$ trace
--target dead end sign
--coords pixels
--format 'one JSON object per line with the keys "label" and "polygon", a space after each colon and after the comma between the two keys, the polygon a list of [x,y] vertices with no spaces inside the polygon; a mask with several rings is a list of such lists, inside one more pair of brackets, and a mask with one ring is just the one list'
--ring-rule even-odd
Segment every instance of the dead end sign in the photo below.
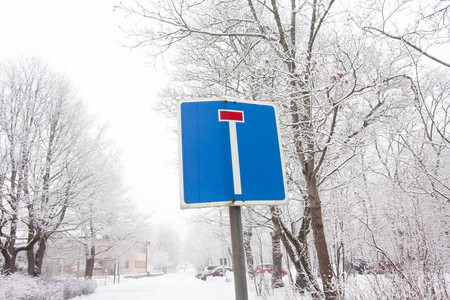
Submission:
{"label": "dead end sign", "polygon": [[254,205],[271,205],[287,203],[285,175],[280,141],[276,106],[265,103],[225,99],[185,100],[179,103],[180,194],[181,198],[181,208],[195,208],[215,206]]}

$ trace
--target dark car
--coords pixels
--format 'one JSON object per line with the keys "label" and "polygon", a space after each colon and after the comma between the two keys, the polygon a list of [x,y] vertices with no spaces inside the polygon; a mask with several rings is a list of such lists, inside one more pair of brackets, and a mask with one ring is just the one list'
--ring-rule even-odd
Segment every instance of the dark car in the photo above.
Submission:
{"label": "dark car", "polygon": [[[260,264],[256,266],[255,270],[255,274],[259,274],[262,273],[267,272],[271,274],[272,274],[274,266],[273,264]],[[283,275],[287,275],[288,274],[286,270],[283,267],[281,271],[282,271]]]}
{"label": "dark car", "polygon": [[370,268],[369,266],[364,259],[355,259],[351,265],[352,268],[361,275],[364,274],[366,274],[370,272]]}
{"label": "dark car", "polygon": [[232,269],[228,267],[224,267],[220,266],[218,267],[217,267],[210,272],[204,275],[202,275],[201,279],[204,280],[205,280],[209,277],[223,277],[225,272],[232,272]]}

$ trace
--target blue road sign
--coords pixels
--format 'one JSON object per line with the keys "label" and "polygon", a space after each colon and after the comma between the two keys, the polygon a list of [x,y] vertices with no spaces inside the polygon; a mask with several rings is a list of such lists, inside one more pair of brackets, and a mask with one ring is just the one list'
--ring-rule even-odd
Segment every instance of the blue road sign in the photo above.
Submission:
{"label": "blue road sign", "polygon": [[265,204],[266,205],[283,204],[287,203],[285,178],[276,111],[275,106],[265,103],[247,102],[222,99],[213,100],[191,100],[179,102],[180,180],[181,208],[194,208],[214,206],[247,205]]}

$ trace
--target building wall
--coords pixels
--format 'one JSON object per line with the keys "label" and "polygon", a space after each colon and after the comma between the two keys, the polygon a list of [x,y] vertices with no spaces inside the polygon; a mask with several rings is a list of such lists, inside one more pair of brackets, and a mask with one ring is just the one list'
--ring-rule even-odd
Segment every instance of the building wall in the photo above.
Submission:
{"label": "building wall", "polygon": [[[133,274],[142,274],[148,272],[146,265],[149,259],[150,245],[141,244],[131,247],[127,245],[116,247],[105,252],[104,251],[106,247],[99,242],[96,249],[97,254],[94,266],[93,276],[97,276],[114,275],[115,265],[118,264],[120,275]],[[71,276],[79,278],[84,277],[85,265],[85,257],[84,248],[81,244],[72,242],[61,242],[49,245],[47,254],[44,260],[44,274],[54,276]]]}
{"label": "building wall", "polygon": [[126,274],[141,274],[147,272],[147,267],[149,246],[139,245],[125,253],[120,259],[114,261],[108,260],[106,256],[102,257],[97,257],[97,265],[94,271],[93,276],[100,276],[105,275],[106,272],[109,275],[114,275],[114,271],[118,264],[119,269],[116,273],[125,275]]}

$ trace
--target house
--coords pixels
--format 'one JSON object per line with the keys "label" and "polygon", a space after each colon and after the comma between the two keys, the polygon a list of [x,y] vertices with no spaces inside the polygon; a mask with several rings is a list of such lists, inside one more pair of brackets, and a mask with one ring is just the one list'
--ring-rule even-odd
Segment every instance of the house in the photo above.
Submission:
{"label": "house", "polygon": [[93,276],[103,276],[106,274],[110,275],[114,275],[114,273],[123,275],[130,274],[144,274],[148,273],[149,244],[140,244],[128,249],[116,259],[111,258],[107,251],[100,254],[96,257],[96,262],[94,265],[94,269]]}
{"label": "house", "polygon": [[[108,245],[106,240],[100,240],[96,246],[96,253],[93,274],[94,277],[107,275],[111,277],[114,273],[122,275],[133,274],[146,274],[149,270],[148,266],[150,246],[150,243],[141,243],[133,245],[129,245],[123,244],[112,247]],[[84,277],[86,257],[85,256],[85,247],[80,243],[73,241],[57,241],[48,246],[45,259],[44,258],[43,274],[51,276],[71,276],[79,278]]]}

